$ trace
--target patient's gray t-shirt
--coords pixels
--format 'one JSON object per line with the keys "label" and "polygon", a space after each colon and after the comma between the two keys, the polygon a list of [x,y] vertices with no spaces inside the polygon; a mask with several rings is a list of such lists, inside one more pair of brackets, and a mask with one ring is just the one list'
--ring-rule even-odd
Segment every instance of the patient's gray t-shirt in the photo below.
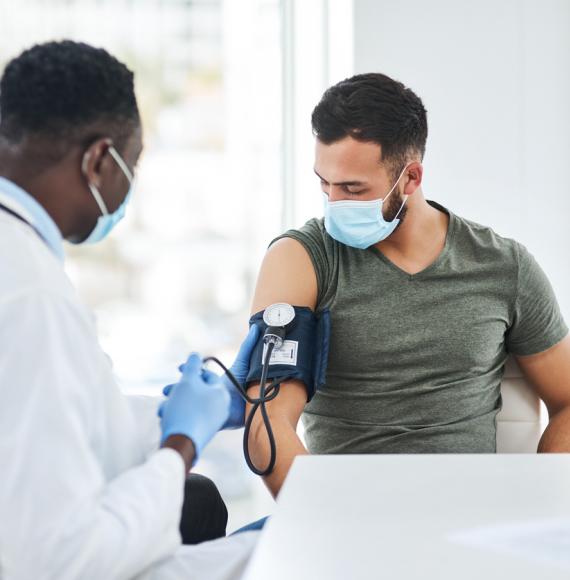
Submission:
{"label": "patient's gray t-shirt", "polygon": [[518,242],[499,236],[490,229],[459,217],[434,202],[429,203],[450,216],[445,248],[433,264],[414,276],[402,271],[373,247],[363,251],[341,244],[327,234],[322,220],[313,219],[300,229],[283,234],[300,242],[310,255],[318,282],[318,311],[330,307],[332,328],[326,384],[306,406],[303,419],[309,452],[318,453],[491,453],[496,451],[496,416],[501,407],[500,384],[507,354],[528,355],[544,351],[563,339],[568,331],[547,278],[529,252]]}

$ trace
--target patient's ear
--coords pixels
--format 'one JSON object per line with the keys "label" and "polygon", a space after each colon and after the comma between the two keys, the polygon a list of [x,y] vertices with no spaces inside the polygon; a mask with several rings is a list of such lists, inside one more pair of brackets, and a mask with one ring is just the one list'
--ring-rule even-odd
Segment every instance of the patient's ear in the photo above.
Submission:
{"label": "patient's ear", "polygon": [[412,162],[407,168],[403,178],[404,184],[403,194],[407,195],[411,195],[421,186],[423,175],[423,165],[419,162]]}

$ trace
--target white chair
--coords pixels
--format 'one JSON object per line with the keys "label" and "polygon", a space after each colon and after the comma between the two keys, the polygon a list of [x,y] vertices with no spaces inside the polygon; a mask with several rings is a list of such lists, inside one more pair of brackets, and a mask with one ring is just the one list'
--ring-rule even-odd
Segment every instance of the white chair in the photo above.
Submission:
{"label": "white chair", "polygon": [[541,406],[540,399],[530,387],[513,357],[509,357],[506,364],[505,372],[501,387],[503,406],[497,417],[497,430],[496,435],[497,453],[536,453],[538,443],[542,433],[541,416]]}

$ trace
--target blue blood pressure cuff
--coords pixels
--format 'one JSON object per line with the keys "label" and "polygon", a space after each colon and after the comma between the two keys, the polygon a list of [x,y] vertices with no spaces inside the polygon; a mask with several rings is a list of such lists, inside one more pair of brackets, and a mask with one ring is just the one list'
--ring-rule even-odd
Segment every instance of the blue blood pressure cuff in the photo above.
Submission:
{"label": "blue blood pressure cuff", "polygon": [[[295,318],[291,327],[287,331],[282,347],[273,350],[268,369],[268,380],[281,379],[293,379],[302,381],[307,388],[307,400],[310,401],[318,389],[324,385],[326,378],[330,338],[330,313],[328,309],[316,314],[310,308],[294,306]],[[263,318],[264,310],[252,316],[250,320],[250,325],[254,324],[260,328],[260,337],[251,357],[249,371],[246,381],[248,385],[261,379],[264,353],[267,346],[264,342],[264,336],[268,327]]]}

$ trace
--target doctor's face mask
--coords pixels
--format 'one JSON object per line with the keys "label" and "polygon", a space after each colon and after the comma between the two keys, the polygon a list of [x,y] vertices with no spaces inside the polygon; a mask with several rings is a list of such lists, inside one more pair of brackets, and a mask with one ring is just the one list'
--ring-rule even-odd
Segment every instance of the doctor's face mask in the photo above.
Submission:
{"label": "doctor's face mask", "polygon": [[[122,158],[114,147],[110,145],[108,152],[117,164],[125,176],[129,183],[129,190],[123,201],[120,205],[113,213],[109,213],[107,207],[99,190],[95,185],[88,181],[88,186],[101,212],[101,213],[94,228],[86,239],[81,242],[83,244],[93,244],[101,241],[107,237],[112,230],[123,218],[125,214],[127,206],[131,198],[134,185],[134,176]],[[86,160],[84,156],[84,167]]]}

